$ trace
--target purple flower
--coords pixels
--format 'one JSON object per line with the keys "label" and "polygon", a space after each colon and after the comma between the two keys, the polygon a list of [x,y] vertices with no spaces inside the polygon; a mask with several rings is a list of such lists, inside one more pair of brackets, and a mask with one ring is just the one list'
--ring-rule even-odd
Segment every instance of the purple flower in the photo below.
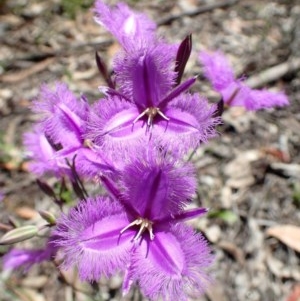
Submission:
{"label": "purple flower", "polygon": [[169,44],[155,36],[155,24],[143,15],[133,12],[124,4],[120,4],[113,8],[109,7],[97,0],[95,10],[97,22],[105,26],[120,42],[124,49],[115,58],[113,67],[114,73],[114,84],[109,87],[100,87],[100,89],[107,97],[97,102],[91,111],[89,121],[87,138],[106,151],[120,153],[135,150],[137,143],[146,143],[151,139],[155,140],[157,144],[177,152],[185,152],[216,134],[215,125],[219,122],[219,118],[212,118],[217,107],[208,105],[207,101],[196,95],[185,93],[196,80],[195,77],[187,80],[183,83],[179,84],[183,70],[190,53],[191,41],[190,37],[183,42],[180,46]]}
{"label": "purple flower", "polygon": [[64,259],[62,268],[68,268],[77,264],[81,278],[87,280],[98,280],[101,275],[109,276],[119,271],[125,272],[123,287],[124,294],[128,292],[132,283],[138,283],[143,293],[153,301],[160,297],[164,300],[187,300],[187,294],[202,292],[209,279],[204,270],[213,262],[209,247],[201,235],[196,233],[180,221],[195,217],[207,211],[203,208],[184,211],[182,207],[192,195],[195,188],[195,180],[191,174],[190,166],[177,166],[177,162],[161,160],[150,155],[148,159],[137,161],[135,165],[131,163],[124,167],[123,176],[119,184],[121,188],[117,188],[108,178],[103,177],[103,182],[110,194],[111,198],[100,197],[83,201],[76,207],[70,210],[68,216],[62,216],[58,222],[55,233],[59,236],[55,244],[60,248]]}
{"label": "purple flower", "polygon": [[43,261],[49,261],[55,257],[57,251],[57,247],[53,243],[53,239],[57,239],[55,237],[51,237],[47,243],[45,247],[46,248],[33,250],[17,249],[15,248],[8,252],[3,258],[3,267],[6,271],[6,269],[11,269],[15,270],[21,267],[27,271],[35,264],[40,263]]}
{"label": "purple flower", "polygon": [[110,7],[106,5],[101,1],[95,1],[95,10],[94,8],[95,18],[96,22],[103,26],[113,34],[117,39],[124,49],[129,50],[140,47],[144,43],[149,43],[154,40],[155,34],[156,24],[148,18],[145,14],[139,13],[133,11],[124,3],[119,3],[114,7]]}
{"label": "purple flower", "polygon": [[242,106],[249,110],[257,110],[265,108],[271,108],[277,106],[284,106],[289,104],[288,99],[284,93],[280,92],[279,93],[271,92],[265,89],[261,90],[252,89],[244,84],[241,80],[236,80],[234,76],[234,72],[225,56],[220,52],[210,53],[202,52],[199,57],[200,60],[204,66],[204,71],[205,75],[212,84],[215,90],[219,92],[222,96],[224,103],[229,106]]}
{"label": "purple flower", "polygon": [[132,150],[136,148],[136,143],[147,143],[151,138],[163,147],[168,147],[178,151],[185,152],[191,148],[196,147],[200,143],[216,135],[215,128],[220,119],[212,117],[217,107],[208,105],[206,100],[195,94],[183,93],[195,82],[196,78],[192,78],[173,89],[176,74],[172,71],[171,62],[168,52],[162,45],[158,44],[130,54],[125,54],[126,58],[116,62],[115,70],[117,82],[121,90],[117,92],[107,87],[104,91],[107,95],[107,99],[102,99],[94,106],[90,116],[88,138],[107,151],[120,150]]}
{"label": "purple flower", "polygon": [[65,84],[61,83],[56,83],[54,90],[52,90],[46,85],[42,85],[39,98],[33,102],[33,110],[37,113],[42,114],[42,120],[41,122],[44,128],[45,133],[52,139],[54,143],[61,144],[63,143],[65,148],[72,149],[80,148],[84,141],[83,136],[85,132],[87,117],[88,119],[89,105],[83,96],[78,100]]}
{"label": "purple flower", "polygon": [[[86,99],[82,97],[78,100],[68,88],[65,84],[57,83],[54,90],[49,89],[46,85],[42,86],[39,98],[33,103],[33,110],[38,113],[42,113],[42,119],[39,124],[32,133],[25,134],[25,144],[30,152],[33,160],[30,167],[33,172],[40,175],[47,171],[53,172],[56,176],[66,174],[66,170],[70,170],[69,165],[76,156],[76,171],[85,176],[93,177],[99,174],[114,171],[114,166],[108,155],[104,155],[100,148],[84,138],[86,133],[86,126],[89,110],[90,109]],[[52,147],[56,145],[55,149]]]}

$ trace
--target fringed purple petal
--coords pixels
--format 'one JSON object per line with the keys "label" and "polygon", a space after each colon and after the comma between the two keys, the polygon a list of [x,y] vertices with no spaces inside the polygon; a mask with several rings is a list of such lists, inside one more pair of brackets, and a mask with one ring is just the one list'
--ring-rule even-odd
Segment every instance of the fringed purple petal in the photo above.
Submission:
{"label": "fringed purple petal", "polygon": [[223,89],[230,85],[235,79],[233,70],[231,67],[229,62],[222,52],[217,52],[211,53],[205,52],[201,52],[199,56],[200,61],[204,66],[204,73],[206,77],[212,84],[215,90],[220,92]]}
{"label": "fringed purple petal", "polygon": [[98,0],[95,4],[95,10],[94,8],[95,18],[96,22],[103,26],[112,33],[119,42],[126,50],[130,50],[133,48],[137,48],[141,47],[145,43],[150,43],[154,41],[155,35],[155,31],[156,27],[155,23],[148,18],[145,14],[139,13],[133,11],[124,3],[119,3],[114,7],[110,7],[104,4],[102,1]]}
{"label": "fringed purple petal", "polygon": [[96,151],[89,148],[81,148],[78,152],[75,160],[76,166],[76,170],[78,173],[86,178],[91,178],[96,179],[100,176],[104,174],[115,174],[117,173],[116,169],[110,159],[106,156],[100,151]]}
{"label": "fringed purple petal", "polygon": [[8,269],[12,269],[14,270],[20,268],[24,268],[26,271],[32,267],[32,265],[53,259],[57,252],[57,248],[52,243],[52,238],[50,238],[46,245],[44,249],[29,250],[21,249],[13,249],[6,254],[3,258],[3,266],[4,270]]}
{"label": "fringed purple petal", "polygon": [[120,157],[123,152],[127,152],[134,151],[140,142],[147,143],[152,139],[156,144],[167,148],[173,152],[184,153],[197,146],[201,142],[205,142],[216,135],[215,127],[220,123],[220,118],[214,116],[216,109],[216,105],[209,106],[206,100],[201,99],[196,95],[182,95],[171,101],[162,113],[170,120],[167,120],[158,113],[153,120],[153,124],[148,127],[147,122],[149,116],[137,117],[141,114],[134,105],[121,100],[117,97],[100,101],[96,104],[94,112],[91,116],[89,124],[89,129],[87,137],[92,140],[100,147],[107,151],[112,151]]}
{"label": "fringed purple petal", "polygon": [[179,98],[173,100],[163,112],[169,119],[169,121],[162,120],[153,126],[160,126],[161,134],[160,139],[163,146],[167,147],[169,144],[169,148],[179,152],[185,152],[192,148],[196,147],[201,143],[206,142],[211,138],[217,136],[216,127],[220,122],[220,117],[214,117],[216,109],[216,105],[209,105],[207,101],[194,94],[193,95],[188,94],[177,97]]}
{"label": "fringed purple petal", "polygon": [[119,55],[116,59],[114,64],[114,68],[116,76],[116,80],[122,94],[133,101],[140,108],[145,108],[151,106],[157,106],[161,100],[165,97],[172,88],[176,74],[173,70],[174,58],[174,46],[161,43],[156,44],[158,45],[152,45],[147,48],[128,54]]}
{"label": "fringed purple petal", "polygon": [[57,83],[54,90],[52,90],[46,85],[42,86],[38,100],[34,101],[33,105],[33,109],[35,112],[43,114],[42,121],[45,133],[53,139],[55,143],[60,143],[66,146],[72,145],[75,143],[81,142],[85,129],[85,123],[87,119],[89,109],[88,104],[83,98],[77,99],[64,83]]}
{"label": "fringed purple petal", "polygon": [[70,210],[68,216],[63,216],[58,220],[55,234],[59,237],[55,242],[56,246],[61,248],[61,253],[64,261],[61,268],[68,269],[70,266],[77,265],[81,279],[86,280],[98,280],[102,275],[109,276],[118,271],[124,271],[130,257],[131,241],[135,234],[130,228],[121,235],[120,231],[129,224],[128,218],[124,212],[122,206],[108,198],[100,197],[96,199],[90,199],[83,201],[76,207]]}
{"label": "fringed purple petal", "polygon": [[210,280],[206,273],[206,269],[211,265],[213,258],[207,243],[200,234],[195,234],[192,229],[182,224],[178,224],[166,231],[155,232],[155,237],[153,241],[144,240],[139,248],[133,253],[132,268],[142,292],[151,300],[157,300],[161,298],[164,300],[186,300],[189,295],[197,294],[198,297],[203,292]]}
{"label": "fringed purple petal", "polygon": [[113,98],[103,99],[98,102],[93,108],[88,125],[87,138],[90,139],[105,152],[109,152],[114,159],[121,159],[127,150],[133,150],[139,142],[145,135],[146,129],[142,120],[137,121],[135,124],[133,122],[139,114],[138,109],[133,104],[114,96]]}
{"label": "fringed purple petal", "polygon": [[289,104],[289,101],[286,95],[282,92],[272,92],[265,89],[261,90],[252,89],[248,87],[240,81],[235,81],[225,89],[224,88],[221,92],[225,104],[229,106],[241,106],[246,108],[246,110],[253,110],[253,111],[261,109],[271,108],[276,106],[281,107]]}
{"label": "fringed purple petal", "polygon": [[49,173],[58,177],[69,173],[69,168],[66,163],[64,159],[60,158],[56,158],[56,153],[45,136],[43,131],[40,125],[36,125],[32,130],[32,132],[26,133],[24,135],[23,142],[25,146],[28,156],[31,160],[28,165],[30,171],[36,175],[40,176],[46,173]]}
{"label": "fringed purple petal", "polygon": [[[276,106],[280,107],[285,106],[289,104],[289,101],[286,95],[282,92],[271,92],[265,89],[261,90],[247,89],[241,91],[242,96],[241,96],[244,100],[244,105],[247,110],[256,110],[276,107]],[[236,96],[239,97],[239,95]]]}
{"label": "fringed purple petal", "polygon": [[119,182],[124,192],[124,199],[143,217],[151,220],[155,220],[168,214],[175,213],[181,210],[183,205],[187,203],[194,193],[196,186],[196,182],[192,165],[188,164],[181,164],[169,156],[162,154],[160,150],[155,150],[152,146],[148,148],[142,146],[129,158],[127,158],[127,164],[122,171],[123,177]]}

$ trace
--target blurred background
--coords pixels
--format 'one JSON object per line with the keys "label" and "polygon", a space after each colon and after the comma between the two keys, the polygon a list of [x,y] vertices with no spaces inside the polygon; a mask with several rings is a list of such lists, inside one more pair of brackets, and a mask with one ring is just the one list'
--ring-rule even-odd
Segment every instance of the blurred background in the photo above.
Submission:
{"label": "blurred background", "polygon": [[[193,38],[193,51],[184,76],[200,75],[192,90],[200,93],[212,102],[218,101],[219,97],[204,78],[197,57],[200,50],[222,50],[230,60],[238,76],[245,76],[249,85],[254,88],[266,87],[275,91],[284,90],[291,101],[290,107],[257,112],[247,112],[239,108],[231,108],[223,114],[224,124],[219,128],[220,136],[200,148],[192,158],[197,168],[199,185],[195,199],[195,204],[211,208],[210,213],[191,222],[193,226],[204,234],[209,241],[216,256],[216,261],[211,270],[215,281],[207,294],[196,299],[201,301],[296,301],[300,299],[300,76],[300,3],[296,0],[269,1],[265,0],[151,0],[124,1],[133,8],[147,14],[159,24],[157,32],[171,42],[178,43],[192,32]],[[26,155],[22,147],[22,136],[37,118],[29,109],[31,102],[37,95],[41,84],[64,81],[78,97],[82,92],[92,102],[101,97],[97,87],[104,84],[95,64],[95,50],[111,67],[112,57],[118,50],[118,45],[111,35],[94,22],[91,8],[93,0],[0,0],[0,191],[4,196],[0,204],[0,222],[27,225],[43,222],[36,210],[48,210],[56,214],[56,206],[38,188],[35,177],[27,172]],[[110,280],[104,279],[92,284],[80,283],[75,271],[59,273],[52,263],[44,263],[33,268],[27,273],[2,271],[0,263],[0,301],[33,301],[144,300],[136,289],[122,299],[120,288],[123,279],[118,275]],[[18,245],[20,247],[35,248],[41,244],[40,240],[32,239]],[[1,258],[9,248],[0,246]],[[65,196],[72,203],[72,195]],[[47,182],[51,184],[54,180],[48,178]],[[106,1],[111,4],[118,1]]]}

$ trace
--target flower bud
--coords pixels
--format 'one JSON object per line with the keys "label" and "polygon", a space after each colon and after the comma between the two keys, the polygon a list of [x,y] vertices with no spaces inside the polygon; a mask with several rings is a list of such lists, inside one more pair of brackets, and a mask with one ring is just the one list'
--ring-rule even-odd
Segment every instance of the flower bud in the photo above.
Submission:
{"label": "flower bud", "polygon": [[0,245],[7,245],[12,244],[26,240],[31,238],[37,235],[38,231],[38,229],[36,226],[32,225],[27,225],[29,226],[23,226],[12,230],[6,233],[0,240]]}
{"label": "flower bud", "polygon": [[39,212],[40,216],[51,225],[55,225],[56,224],[56,220],[55,216],[51,213],[47,211],[42,210],[40,211]]}

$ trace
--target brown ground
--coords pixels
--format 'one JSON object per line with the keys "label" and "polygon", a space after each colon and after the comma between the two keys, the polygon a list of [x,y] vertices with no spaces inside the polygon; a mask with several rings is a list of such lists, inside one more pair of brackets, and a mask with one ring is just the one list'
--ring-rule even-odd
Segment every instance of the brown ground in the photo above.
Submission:
{"label": "brown ground", "polygon": [[[212,269],[216,282],[206,296],[200,297],[198,301],[297,301],[300,295],[299,243],[300,239],[299,228],[294,228],[282,234],[275,225],[299,225],[300,216],[300,3],[296,0],[267,1],[251,0],[230,1],[224,0],[172,0],[135,1],[127,1],[133,7],[147,13],[160,24],[159,32],[173,42],[180,42],[188,33],[193,33],[193,53],[185,75],[201,74],[201,69],[196,59],[198,51],[204,49],[220,49],[228,55],[239,75],[247,74],[251,85],[257,87],[264,85],[276,90],[284,88],[292,104],[287,108],[251,113],[238,109],[231,109],[224,114],[224,124],[220,129],[220,137],[201,148],[193,158],[199,172],[199,187],[196,199],[204,205],[211,208],[211,213],[206,217],[193,221],[193,225],[203,232],[211,243],[216,256],[216,263]],[[85,93],[92,102],[100,96],[97,87],[103,83],[98,73],[94,59],[95,49],[109,61],[116,49],[116,44],[109,34],[93,22],[92,13],[80,6],[92,1],[45,0],[1,0],[0,5],[0,138],[0,190],[6,194],[4,202],[0,203],[0,222],[8,222],[8,214],[23,224],[40,223],[36,210],[53,208],[53,204],[37,188],[34,178],[26,172],[20,138],[36,118],[28,109],[31,101],[37,94],[40,85],[45,82],[52,83],[58,80],[65,81],[76,94]],[[92,285],[78,283],[70,273],[59,277],[52,265],[47,263],[33,269],[27,274],[1,272],[0,277],[0,301],[22,300],[26,301],[121,300],[119,277]],[[213,100],[217,99],[201,76],[193,89]],[[142,300],[136,291],[123,300]],[[24,242],[25,247],[35,247],[37,240]],[[209,7],[213,3],[229,3],[222,8]],[[278,66],[262,77],[256,77],[260,72]],[[209,6],[206,12],[201,12],[197,8]],[[8,248],[0,247],[0,253],[4,253]],[[79,3],[78,10],[74,11],[75,3]],[[68,286],[64,280],[74,284]]]}

